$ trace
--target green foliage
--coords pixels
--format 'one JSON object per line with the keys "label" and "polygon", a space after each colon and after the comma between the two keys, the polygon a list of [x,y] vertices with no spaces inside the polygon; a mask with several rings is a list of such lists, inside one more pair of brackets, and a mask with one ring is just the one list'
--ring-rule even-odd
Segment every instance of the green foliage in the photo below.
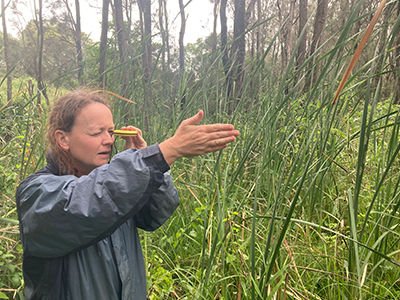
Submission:
{"label": "green foliage", "polygon": [[[24,299],[24,285],[22,273],[22,247],[19,240],[18,220],[15,199],[15,194],[16,188],[21,179],[34,172],[43,165],[46,145],[43,140],[45,114],[40,114],[34,103],[35,99],[30,97],[28,92],[21,90],[13,99],[13,104],[3,105],[0,109],[0,227],[0,299]],[[21,87],[20,83],[16,80],[13,85]]]}
{"label": "green foliage", "polygon": [[[2,289],[6,288],[9,290],[14,290],[18,293],[23,287],[23,280],[22,271],[20,265],[18,261],[22,253],[22,247],[19,245],[16,249],[12,249],[12,250],[0,247],[0,271],[2,275],[0,277],[0,285]],[[0,295],[1,299],[9,299],[6,294]]]}
{"label": "green foliage", "polygon": [[[9,36],[9,48],[10,48],[9,52],[13,54],[10,57],[10,62],[11,66],[17,66],[17,67],[14,73],[21,74],[23,73],[20,62],[22,60],[23,56],[23,52],[21,48],[21,41],[11,36]],[[4,60],[3,59],[4,56],[0,56],[0,74],[6,74],[6,65]],[[3,53],[4,45],[4,41],[2,37],[0,40],[0,48]]]}
{"label": "green foliage", "polygon": [[[44,81],[52,83],[59,87],[71,89],[78,87],[77,76],[77,66],[75,45],[73,34],[67,23],[53,18],[49,20],[44,20],[44,34],[42,76]],[[15,51],[12,56],[13,60],[12,65],[16,65],[18,71],[12,75],[23,76],[27,75],[33,78],[37,78],[38,70],[37,62],[38,60],[38,49],[37,28],[35,21],[31,20],[23,30],[21,34],[22,39],[14,43]],[[93,43],[84,33],[82,36],[83,43],[83,47],[90,47]]]}
{"label": "green foliage", "polygon": [[174,281],[172,277],[172,273],[163,267],[163,261],[160,257],[155,250],[152,250],[150,259],[151,263],[148,267],[149,273],[147,280],[147,284],[149,288],[149,298],[152,300],[166,299],[171,292],[172,292],[173,288]]}

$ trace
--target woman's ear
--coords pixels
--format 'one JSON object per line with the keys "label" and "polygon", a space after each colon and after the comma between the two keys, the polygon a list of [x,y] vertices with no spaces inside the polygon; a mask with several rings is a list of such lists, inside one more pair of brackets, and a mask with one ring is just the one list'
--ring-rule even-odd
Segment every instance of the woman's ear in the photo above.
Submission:
{"label": "woman's ear", "polygon": [[68,138],[66,132],[61,130],[56,130],[54,134],[56,141],[62,149],[68,151],[70,147],[69,148]]}

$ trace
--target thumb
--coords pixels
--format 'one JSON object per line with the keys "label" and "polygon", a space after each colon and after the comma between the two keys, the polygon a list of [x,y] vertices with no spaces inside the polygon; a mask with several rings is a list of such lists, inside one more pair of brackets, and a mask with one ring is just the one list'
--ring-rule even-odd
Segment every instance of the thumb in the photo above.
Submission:
{"label": "thumb", "polygon": [[182,125],[186,126],[189,125],[194,125],[200,122],[203,118],[204,114],[203,110],[200,110],[197,114],[187,119],[182,122]]}

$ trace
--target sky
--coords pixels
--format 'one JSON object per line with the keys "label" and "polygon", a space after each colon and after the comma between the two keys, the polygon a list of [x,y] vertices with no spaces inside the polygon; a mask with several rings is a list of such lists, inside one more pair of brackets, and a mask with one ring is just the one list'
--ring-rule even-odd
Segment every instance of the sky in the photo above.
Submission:
{"label": "sky", "polygon": [[[196,42],[197,39],[208,36],[212,32],[213,22],[213,4],[208,0],[193,0],[185,7],[185,12],[187,20],[186,25],[186,29],[184,39],[184,44]],[[81,23],[82,31],[89,35],[92,40],[97,41],[100,39],[101,29],[100,20],[101,22],[101,9],[102,1],[98,0],[80,0],[81,12]],[[181,22],[179,14],[179,0],[167,0],[167,4],[170,32],[175,39],[177,44]],[[25,21],[32,19],[33,3],[34,0],[26,0],[27,6],[21,5],[17,8],[23,13]],[[153,1],[152,9],[152,13],[155,13],[158,8],[158,1]],[[8,32],[15,36],[17,31],[8,25]],[[183,0],[185,5],[189,0]],[[137,16],[133,18],[138,19],[138,14]]]}

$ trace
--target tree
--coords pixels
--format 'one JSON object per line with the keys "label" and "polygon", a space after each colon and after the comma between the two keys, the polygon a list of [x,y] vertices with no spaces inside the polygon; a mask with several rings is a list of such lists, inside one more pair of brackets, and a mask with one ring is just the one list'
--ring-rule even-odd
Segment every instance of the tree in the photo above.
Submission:
{"label": "tree", "polygon": [[[247,29],[248,30],[252,28],[248,28],[249,26],[249,24],[254,23],[255,25],[255,2],[256,1],[252,0],[251,1],[246,10],[245,21]],[[251,30],[251,36],[248,43],[249,43],[250,53],[251,60],[253,61],[255,52],[255,30]]]}
{"label": "tree", "polygon": [[[84,68],[83,63],[83,53],[82,36],[81,23],[80,4],[79,0],[74,0],[74,5],[68,0],[57,0],[49,2],[49,7],[53,14],[53,18],[57,19],[60,22],[66,24],[68,29],[71,33],[73,38],[73,42],[75,49],[75,54],[76,66],[77,72],[75,73],[77,77],[79,84],[82,85],[83,83]],[[75,14],[73,11],[73,7],[71,6],[75,6]],[[61,39],[66,34],[62,33]]]}
{"label": "tree", "polygon": [[162,70],[164,74],[166,67],[165,55],[166,51],[165,52],[166,40],[166,33],[164,27],[164,10],[163,1],[161,0],[158,1],[159,9],[158,13],[159,19],[159,24],[162,41],[162,46],[163,44],[161,55],[161,60]]}
{"label": "tree", "polygon": [[[126,61],[128,57],[127,48],[127,43],[125,27],[123,19],[123,13],[122,0],[114,0],[115,12],[115,21],[117,33],[118,40],[119,58],[121,64],[125,62]],[[130,71],[126,70],[125,77],[125,79],[122,86],[122,94],[124,97],[128,97],[128,88],[129,72]]]}
{"label": "tree", "polygon": [[[75,40],[69,25],[56,17],[49,20],[43,19],[43,44],[41,77],[43,82],[53,81],[57,78],[60,78],[53,84],[68,86],[68,88],[75,88],[77,85],[76,76],[76,72],[72,72],[77,66]],[[26,74],[34,78],[38,78],[38,57],[39,53],[38,32],[38,28],[36,20],[31,20],[21,32],[21,53],[18,66]],[[83,34],[83,38],[87,39],[87,36]],[[96,57],[98,61],[98,52]],[[90,44],[90,40],[86,43]]]}
{"label": "tree", "polygon": [[80,7],[79,0],[75,0],[76,13],[75,32],[74,36],[75,38],[77,55],[78,65],[78,79],[79,83],[81,83],[83,72],[82,59],[83,61],[82,50],[81,33],[80,12]]}
{"label": "tree", "polygon": [[106,67],[107,49],[107,42],[108,24],[109,0],[103,0],[102,13],[102,28],[100,40],[100,59],[99,76],[100,74],[99,80],[100,85],[102,88],[106,88],[107,84],[107,79],[105,75],[103,75],[104,72]]}
{"label": "tree", "polygon": [[[256,38],[256,53],[257,61],[258,63],[261,53],[260,54],[261,43],[261,38],[262,34],[261,31],[261,27],[260,25],[257,27]],[[262,17],[262,11],[261,0],[257,0],[257,23],[259,24],[261,23]]]}
{"label": "tree", "polygon": [[[145,86],[146,98],[145,108],[150,112],[150,103],[152,96],[152,85],[150,79],[152,72],[152,55],[151,32],[151,0],[138,0],[139,8],[141,16],[141,20],[144,20],[144,29],[142,35],[143,55],[142,57],[144,73],[144,82]],[[145,129],[149,126],[148,122],[148,118],[145,113],[144,123]]]}
{"label": "tree", "polygon": [[[241,98],[244,69],[245,47],[245,31],[246,27],[245,20],[245,0],[235,0],[234,25],[234,40],[232,44],[232,48],[230,54],[230,63],[231,65],[230,74],[228,77],[228,90],[231,95],[234,91],[233,90],[233,82],[235,82],[236,86],[235,90],[237,99]],[[235,107],[233,97],[230,100],[229,112],[232,113]]]}
{"label": "tree", "polygon": [[166,0],[160,0],[158,1],[159,7],[159,24],[162,41],[161,58],[162,70],[164,74],[166,74],[170,67],[170,49],[169,45],[168,18],[166,3]]}
{"label": "tree", "polygon": [[10,53],[9,55],[10,50],[8,36],[6,22],[5,5],[4,0],[1,0],[2,23],[3,28],[4,48],[4,53],[6,66],[7,78],[7,101],[11,101],[12,97],[12,81],[11,68]]}
{"label": "tree", "polygon": [[139,7],[142,15],[143,15],[144,25],[144,32],[142,37],[143,49],[143,66],[144,70],[145,82],[148,83],[150,76],[152,72],[152,60],[151,37],[151,0],[138,0]]}
{"label": "tree", "polygon": [[213,12],[213,23],[212,42],[212,47],[211,45],[212,51],[215,51],[217,46],[217,31],[216,33],[217,25],[218,11],[218,7],[220,0],[210,0],[211,3],[214,3]]}
{"label": "tree", "polygon": [[42,67],[44,39],[43,20],[43,5],[42,0],[39,0],[39,10],[37,15],[38,19],[36,23],[38,26],[37,34],[39,47],[38,48],[38,64],[37,62],[38,68],[37,77],[36,77],[38,89],[39,91],[37,97],[37,104],[39,108],[40,111],[41,107],[41,94],[42,96],[42,93],[46,100],[46,104],[49,106],[50,105],[46,92],[44,83],[42,77]]}
{"label": "tree", "polygon": [[234,99],[230,97],[233,93],[234,81],[236,85],[235,93],[236,99],[240,99],[242,90],[245,52],[245,31],[246,27],[245,16],[245,0],[235,0],[234,5],[235,10],[234,15],[234,40],[230,52],[228,51],[227,44],[227,25],[226,10],[227,0],[221,0],[220,12],[221,26],[221,46],[223,67],[226,78],[226,82],[229,100],[229,112],[232,113],[234,109]]}
{"label": "tree", "polygon": [[[322,34],[323,30],[325,26],[326,18],[327,4],[327,0],[318,0],[317,9],[314,21],[314,28],[312,42],[310,48],[310,57],[314,55],[317,49],[319,48],[323,41]],[[314,71],[313,78],[311,79],[310,76],[311,76],[311,72],[309,72],[306,81],[306,89],[308,89],[311,83],[311,81],[312,80],[313,85],[315,83],[318,75],[317,71]],[[316,59],[313,60],[316,61]]]}
{"label": "tree", "polygon": [[299,68],[304,64],[306,51],[306,35],[307,31],[305,29],[305,34],[301,37],[302,32],[306,25],[307,21],[307,4],[308,6],[307,0],[300,0],[299,11],[299,26],[298,35],[299,39],[301,38],[297,54],[297,67]]}
{"label": "tree", "polygon": [[279,0],[277,0],[277,4],[279,15],[278,13],[279,18],[279,22],[282,27],[281,34],[280,32],[281,40],[281,53],[282,69],[286,69],[289,59],[293,52],[293,46],[291,32],[292,34],[292,28],[294,17],[294,9],[296,0],[291,0],[289,3],[289,7],[286,15],[286,1],[279,2]]}
{"label": "tree", "polygon": [[228,76],[229,69],[228,60],[227,37],[227,23],[226,10],[227,0],[221,0],[220,12],[221,28],[221,45],[222,59],[224,72],[226,77]]}
{"label": "tree", "polygon": [[169,37],[169,28],[168,15],[167,11],[166,0],[162,0],[163,3],[165,24],[165,39],[166,45],[165,45],[167,53],[167,62],[168,70],[170,67],[171,60],[170,56],[170,52]]}
{"label": "tree", "polygon": [[321,45],[323,41],[322,37],[322,33],[325,26],[326,20],[327,7],[328,1],[326,0],[318,0],[317,9],[314,21],[314,30],[313,37],[310,49],[310,55],[312,55],[315,51]]}
{"label": "tree", "polygon": [[68,0],[62,0],[67,11],[66,14],[66,18],[74,38],[77,57],[78,76],[78,80],[81,85],[82,83],[83,69],[82,60],[83,62],[82,45],[82,37],[80,17],[80,5],[79,0],[75,0],[75,19],[74,17]]}
{"label": "tree", "polygon": [[[179,62],[180,78],[181,84],[185,85],[184,80],[185,65],[184,48],[184,38],[186,23],[183,1],[179,0],[180,13],[181,17],[181,29],[179,35]],[[182,109],[186,101],[186,87],[185,87],[182,93],[183,93],[181,97],[181,107]]]}
{"label": "tree", "polygon": [[[400,66],[400,37],[399,32],[396,37],[396,47],[395,54],[396,58],[395,63],[395,67],[398,69],[395,74],[395,91],[394,96],[395,100],[394,102],[398,104],[400,103],[400,70],[399,72]],[[397,4],[397,18],[399,18],[400,14],[400,1],[398,1]]]}
{"label": "tree", "polygon": [[118,39],[118,44],[120,60],[121,63],[125,62],[125,61],[127,57],[127,46],[126,33],[123,18],[123,13],[122,0],[116,0],[114,1],[115,11],[115,21]]}

